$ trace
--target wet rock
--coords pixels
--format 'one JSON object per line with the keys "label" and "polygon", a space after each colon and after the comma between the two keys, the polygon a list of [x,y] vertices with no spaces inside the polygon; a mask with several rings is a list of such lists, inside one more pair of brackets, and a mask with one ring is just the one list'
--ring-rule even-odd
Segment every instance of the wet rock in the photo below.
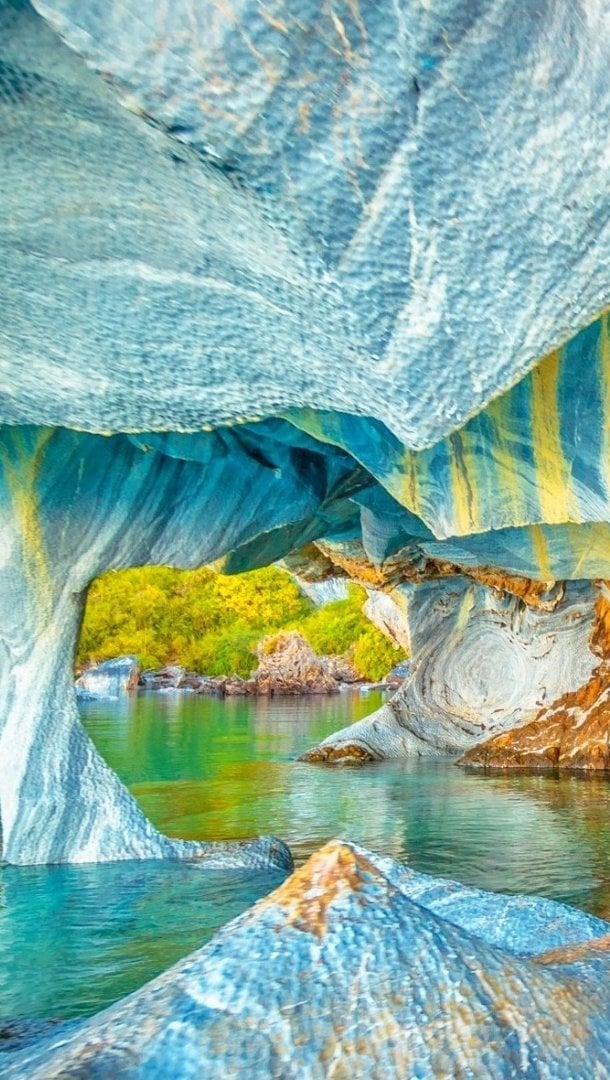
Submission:
{"label": "wet rock", "polygon": [[555,1080],[585,1080],[610,1071],[610,1031],[607,1020],[610,997],[610,924],[551,901],[491,894],[420,874],[350,844],[334,841],[318,852],[277,890],[222,930],[204,947],[134,994],[84,1023],[78,1031],[15,1057],[4,1074],[9,1078],[45,1080],[66,1076],[175,1077],[225,1076],[237,1079],[312,1080],[331,1075],[356,1078],[416,1076],[428,1080],[464,1074],[479,1077],[551,1076]]}
{"label": "wet rock", "polygon": [[140,671],[137,658],[132,656],[124,656],[105,661],[98,665],[84,670],[76,682],[77,695],[83,694],[96,698],[117,698],[122,694],[137,688],[140,675]]}
{"label": "wet rock", "polygon": [[226,696],[252,696],[262,692],[267,692],[264,690],[260,690],[257,681],[253,679],[244,680],[238,676],[233,676],[219,680],[218,685],[222,687],[222,693]]}
{"label": "wet rock", "polygon": [[58,1035],[73,1031],[80,1026],[81,1020],[77,1019],[63,1020],[51,1018],[50,1019],[32,1020],[21,1019],[5,1020],[0,1019],[0,1069],[4,1060],[3,1055],[10,1060],[10,1056],[26,1048],[39,1047]]}
{"label": "wet rock", "polygon": [[168,665],[158,670],[148,670],[141,673],[139,681],[139,685],[147,689],[153,690],[168,689],[177,689],[183,687],[186,673],[184,668],[178,665]]}

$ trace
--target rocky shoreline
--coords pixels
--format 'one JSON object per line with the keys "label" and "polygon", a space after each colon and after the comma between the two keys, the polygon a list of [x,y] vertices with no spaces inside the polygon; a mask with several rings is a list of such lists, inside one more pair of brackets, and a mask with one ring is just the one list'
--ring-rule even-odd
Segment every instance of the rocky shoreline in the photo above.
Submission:
{"label": "rocky shoreline", "polygon": [[362,679],[347,656],[318,656],[304,638],[296,632],[288,632],[262,641],[257,649],[258,665],[247,679],[234,674],[212,676],[189,671],[179,665],[168,665],[160,669],[141,670],[134,656],[118,657],[84,669],[76,681],[77,696],[82,700],[94,698],[115,698],[126,692],[139,689],[156,692],[184,692],[225,697],[260,696],[288,696],[333,694],[350,687],[366,691],[373,689],[395,689],[404,681],[409,667],[408,662],[399,663],[381,682],[374,684]]}

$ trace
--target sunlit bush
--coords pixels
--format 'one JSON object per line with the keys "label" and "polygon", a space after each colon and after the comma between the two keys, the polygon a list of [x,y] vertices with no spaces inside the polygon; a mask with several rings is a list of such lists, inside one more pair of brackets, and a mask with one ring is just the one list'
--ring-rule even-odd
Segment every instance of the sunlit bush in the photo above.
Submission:
{"label": "sunlit bush", "polygon": [[156,668],[174,662],[190,670],[212,675],[234,673],[246,678],[256,666],[255,648],[260,640],[283,629],[297,629],[319,654],[350,655],[362,677],[378,680],[403,656],[360,612],[365,596],[364,590],[350,585],[347,598],[317,608],[303,595],[289,575],[274,566],[232,577],[222,576],[207,568],[184,572],[163,566],[111,572],[95,581],[90,590],[78,653],[78,663],[97,662],[122,654],[136,654],[142,667]]}

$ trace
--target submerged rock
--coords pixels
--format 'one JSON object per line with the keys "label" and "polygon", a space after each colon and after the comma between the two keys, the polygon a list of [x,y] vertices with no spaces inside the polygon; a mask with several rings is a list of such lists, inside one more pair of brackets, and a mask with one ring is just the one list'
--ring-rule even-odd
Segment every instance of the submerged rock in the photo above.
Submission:
{"label": "submerged rock", "polygon": [[226,927],[207,945],[129,997],[87,1021],[78,1030],[14,1058],[5,1076],[46,1080],[66,1076],[195,1078],[213,1076],[314,1080],[327,1076],[372,1077],[419,1077],[425,1080],[461,1075],[511,1078],[518,1075],[551,1076],[555,1080],[585,1080],[610,1071],[610,1032],[607,1021],[610,998],[610,924],[563,905],[544,900],[490,894],[419,874],[350,844],[334,841],[319,851],[282,886]]}
{"label": "submerged rock", "polygon": [[105,661],[96,666],[87,668],[82,672],[76,683],[77,696],[84,694],[88,696],[115,699],[124,693],[136,689],[139,683],[140,675],[140,668],[136,657],[130,656],[123,656]]}

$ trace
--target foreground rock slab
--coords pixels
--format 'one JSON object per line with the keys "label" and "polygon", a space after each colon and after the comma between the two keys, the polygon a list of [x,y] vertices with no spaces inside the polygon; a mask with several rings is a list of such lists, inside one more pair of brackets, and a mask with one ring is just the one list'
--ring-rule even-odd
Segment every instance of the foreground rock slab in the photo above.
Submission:
{"label": "foreground rock slab", "polygon": [[478,1077],[551,1076],[556,1080],[607,1076],[610,1069],[610,1032],[607,1021],[610,998],[610,924],[551,901],[490,894],[412,872],[389,859],[379,858],[351,844],[334,841],[317,853],[282,886],[220,932],[212,942],[128,998],[69,1032],[16,1055],[4,1073],[7,1078],[106,1077],[147,1077],[309,1078]]}

